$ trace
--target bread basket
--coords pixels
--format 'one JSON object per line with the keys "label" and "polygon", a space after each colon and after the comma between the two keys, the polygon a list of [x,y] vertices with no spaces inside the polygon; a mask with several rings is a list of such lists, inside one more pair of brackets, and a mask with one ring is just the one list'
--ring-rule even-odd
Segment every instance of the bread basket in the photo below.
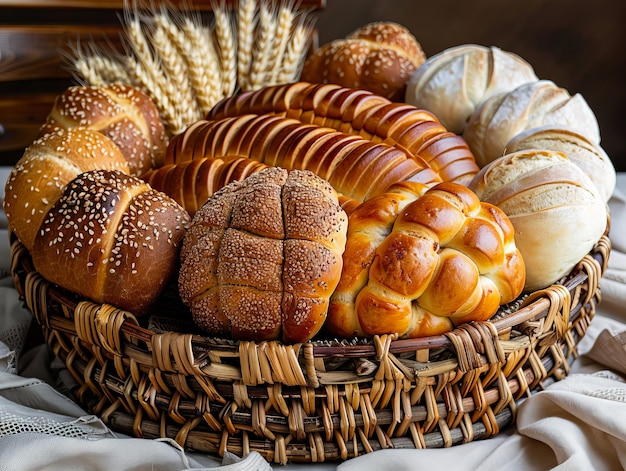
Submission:
{"label": "bread basket", "polygon": [[551,287],[524,296],[504,307],[489,321],[465,324],[444,335],[403,341],[388,335],[366,340],[317,339],[304,344],[286,345],[276,342],[238,342],[195,334],[186,311],[176,296],[165,294],[158,311],[140,321],[128,312],[83,300],[43,279],[34,269],[28,252],[14,236],[11,240],[11,269],[17,289],[37,321],[51,350],[64,362],[76,383],[71,392],[81,406],[100,417],[114,430],[141,438],[171,437],[188,449],[221,456],[227,451],[243,456],[255,450],[272,463],[339,461],[384,448],[429,448],[448,447],[494,436],[514,420],[518,401],[567,375],[571,361],[577,357],[577,343],[584,336],[600,299],[599,281],[606,268],[611,247],[606,233],[566,278]]}

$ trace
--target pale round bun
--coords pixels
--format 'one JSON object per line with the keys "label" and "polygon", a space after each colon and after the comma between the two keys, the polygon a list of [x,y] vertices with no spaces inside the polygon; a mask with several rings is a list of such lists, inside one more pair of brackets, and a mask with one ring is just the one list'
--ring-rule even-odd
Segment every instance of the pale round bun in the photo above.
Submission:
{"label": "pale round bun", "polygon": [[288,344],[307,341],[320,330],[326,319],[329,299],[339,280],[346,240],[347,216],[338,203],[337,195],[329,183],[309,171],[284,169],[272,167],[253,174],[239,182],[233,182],[212,195],[196,213],[184,239],[179,277],[179,291],[183,302],[189,306],[194,320],[201,329],[212,334],[257,341],[280,339]]}
{"label": "pale round bun", "polygon": [[500,209],[482,201],[467,187],[453,182],[443,182],[429,189],[416,184],[404,183],[377,197],[364,202],[349,215],[348,240],[344,254],[344,268],[340,282],[332,297],[326,326],[329,332],[340,337],[365,337],[395,333],[402,339],[437,335],[451,330],[457,325],[474,320],[487,320],[496,313],[500,305],[514,300],[521,294],[525,275],[523,260],[515,244],[513,226]]}
{"label": "pale round bun", "polygon": [[82,173],[68,184],[62,196],[46,215],[40,227],[31,253],[35,269],[47,280],[99,304],[106,303],[138,315],[145,315],[172,278],[178,266],[179,249],[190,217],[174,200],[155,190],[139,178],[117,171],[95,170]]}
{"label": "pale round bun", "polygon": [[608,217],[606,204],[595,186],[582,170],[569,160],[562,153],[546,150],[530,149],[507,154],[495,160],[479,172],[470,184],[470,188],[483,200],[499,207],[510,219],[515,229],[515,242],[522,254],[526,267],[525,291],[531,292],[548,287],[567,275],[594,246],[606,230]]}
{"label": "pale round bun", "polygon": [[43,219],[51,207],[61,196],[67,184],[82,172],[98,169],[119,170],[125,173],[129,173],[128,163],[117,146],[110,139],[98,132],[84,128],[58,129],[44,135],[33,142],[12,169],[6,182],[5,191],[4,208],[9,224],[17,237],[28,250],[32,249],[36,234]]}
{"label": "pale round bun", "polygon": [[540,80],[524,84],[511,91],[494,95],[483,102],[471,116],[462,136],[472,151],[479,166],[483,167],[493,160],[505,154],[507,143],[515,136],[525,130],[544,125],[563,125],[573,128],[595,143],[600,143],[599,126],[595,115],[581,94],[570,95],[568,91],[559,87],[549,80]]}
{"label": "pale round bun", "polygon": [[305,61],[301,75],[301,80],[309,82],[338,84],[343,86],[368,90],[394,101],[403,101],[407,82],[412,74],[426,59],[420,44],[407,28],[395,23],[383,21],[367,24],[359,28],[345,38],[332,41],[315,50]]}
{"label": "pale round bun", "polygon": [[574,129],[565,126],[553,125],[547,125],[525,130],[512,138],[506,145],[506,152],[510,153],[530,149],[543,149],[561,152],[584,172],[597,187],[601,195],[606,202],[610,199],[615,189],[617,176],[614,165],[602,147]]}
{"label": "pale round bun", "polygon": [[434,113],[440,121],[448,130],[458,134],[462,133],[472,113],[486,99],[496,94],[510,91],[525,83],[538,80],[531,65],[516,54],[502,50],[496,47],[487,47],[475,44],[466,44],[449,48],[428,58],[412,75],[407,84],[405,98],[406,102]]}
{"label": "pale round bun", "polygon": [[140,175],[152,168],[160,166],[167,145],[164,126],[156,106],[151,98],[136,88],[129,85],[115,83],[104,86],[71,86],[56,98],[54,105],[40,131],[40,136],[57,128],[85,127],[103,133],[117,145],[127,160],[131,174]]}

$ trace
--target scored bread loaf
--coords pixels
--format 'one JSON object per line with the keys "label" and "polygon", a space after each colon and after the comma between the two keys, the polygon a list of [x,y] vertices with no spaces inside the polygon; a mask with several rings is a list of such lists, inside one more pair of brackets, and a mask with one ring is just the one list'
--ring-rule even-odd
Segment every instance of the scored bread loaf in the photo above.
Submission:
{"label": "scored bread loaf", "polygon": [[403,101],[406,84],[412,74],[426,59],[420,44],[407,28],[393,22],[381,21],[363,25],[343,39],[334,40],[315,50],[305,61],[301,74],[301,80],[317,83],[331,83],[349,87],[365,89],[395,101]]}
{"label": "scored bread loaf", "polygon": [[465,186],[450,182],[445,182],[427,189],[414,184],[392,187],[389,192],[365,202],[353,211],[349,218],[346,249],[344,253],[344,266],[339,284],[332,296],[326,326],[329,333],[342,337],[368,337],[396,332],[401,339],[441,334],[464,322],[489,319],[501,305],[517,299],[523,288],[525,277],[524,262],[515,244],[513,227],[505,214],[495,206],[481,202],[475,194]]}
{"label": "scored bread loaf", "polygon": [[510,91],[525,83],[538,80],[531,65],[516,54],[493,47],[487,47],[475,44],[466,44],[449,48],[428,58],[411,76],[407,84],[405,98],[406,102],[433,112],[447,129],[461,135],[473,111],[485,100],[496,94]]}
{"label": "scored bread loaf", "polygon": [[247,114],[271,114],[299,120],[304,123],[331,128],[347,134],[353,134],[376,143],[381,142],[399,149],[420,160],[426,161],[439,175],[442,181],[455,181],[466,185],[479,170],[474,157],[463,138],[446,129],[431,112],[405,103],[395,103],[366,90],[344,87],[334,84],[324,84],[298,82],[291,84],[271,86],[225,98],[218,102],[207,115],[207,120],[215,120]]}
{"label": "scored bread loaf", "polygon": [[484,167],[470,184],[470,188],[484,201],[498,206],[509,218],[515,229],[515,241],[524,259],[526,267],[525,291],[530,292],[546,288],[570,272],[594,246],[607,228],[607,205],[595,186],[582,170],[560,152],[542,149],[526,149],[504,155]]}
{"label": "scored bread loaf", "polygon": [[178,266],[179,249],[189,218],[188,214],[173,200],[138,178],[118,171],[92,170],[81,174],[70,182],[60,198],[48,211],[37,234],[31,253],[34,267],[47,280],[97,303],[106,303],[138,315],[145,315],[173,276]]}
{"label": "scored bread loaf", "polygon": [[214,121],[199,121],[173,138],[168,146],[165,159],[165,164],[178,164],[203,158],[246,157],[272,167],[279,167],[289,170],[309,170],[330,183],[336,191],[347,197],[360,202],[384,191],[393,183],[410,180],[432,185],[441,181],[437,173],[423,160],[413,157],[400,149],[381,142],[376,143],[356,135],[342,133],[333,129],[310,124],[303,124],[299,120],[272,115],[258,115],[246,114]]}
{"label": "scored bread loaf", "polygon": [[58,129],[42,136],[28,146],[22,156],[11,170],[5,186],[4,210],[13,232],[28,250],[32,249],[36,234],[43,219],[51,207],[61,196],[66,185],[82,172],[95,169],[116,170],[129,173],[128,163],[118,147],[109,139],[101,133],[86,128]]}
{"label": "scored bread loaf", "polygon": [[341,275],[342,255],[346,243],[347,216],[339,206],[336,193],[328,183],[309,171],[289,171],[275,167],[262,170],[239,182],[233,182],[212,195],[195,215],[184,239],[180,257],[179,290],[182,299],[190,308],[194,320],[198,326],[209,333],[256,341],[278,339],[291,343],[303,342],[314,336],[321,328],[326,318],[329,298]]}
{"label": "scored bread loaf", "polygon": [[58,128],[86,127],[104,134],[118,146],[127,160],[131,174],[140,175],[151,168],[160,166],[167,142],[164,127],[157,108],[151,98],[133,86],[115,83],[104,86],[71,86],[58,95],[48,116],[40,131],[40,136]]}

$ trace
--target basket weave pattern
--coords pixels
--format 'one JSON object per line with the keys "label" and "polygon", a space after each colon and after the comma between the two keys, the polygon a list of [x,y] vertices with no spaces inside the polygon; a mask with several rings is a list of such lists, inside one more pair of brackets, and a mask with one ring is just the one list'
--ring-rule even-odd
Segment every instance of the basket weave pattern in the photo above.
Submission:
{"label": "basket weave pattern", "polygon": [[276,342],[239,342],[148,326],[128,312],[82,300],[44,280],[33,268],[28,251],[14,238],[11,245],[12,273],[17,289],[37,321],[50,348],[63,361],[77,384],[72,392],[78,402],[116,430],[142,438],[170,437],[189,449],[222,456],[226,450],[241,456],[256,450],[272,463],[338,461],[383,448],[425,448],[446,447],[495,435],[515,418],[517,400],[567,375],[571,361],[577,356],[576,344],[584,336],[600,298],[599,282],[608,261],[610,241],[605,235],[563,282],[523,298],[502,310],[488,322],[472,322],[444,335],[402,341],[389,334],[366,341],[316,340],[294,346]]}

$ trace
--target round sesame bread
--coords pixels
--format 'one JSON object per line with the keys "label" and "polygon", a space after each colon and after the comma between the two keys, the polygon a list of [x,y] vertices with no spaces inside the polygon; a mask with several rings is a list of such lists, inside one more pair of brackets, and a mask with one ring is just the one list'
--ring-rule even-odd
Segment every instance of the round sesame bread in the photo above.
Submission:
{"label": "round sesame bread", "polygon": [[176,271],[180,244],[190,217],[173,199],[153,189],[141,179],[118,171],[96,170],[82,173],[68,184],[62,196],[44,217],[31,252],[34,268],[47,280],[97,303],[106,303],[138,315],[146,314]]}
{"label": "round sesame bread", "polygon": [[160,166],[167,143],[165,129],[157,108],[151,98],[133,86],[116,83],[104,86],[71,86],[58,95],[48,116],[40,131],[40,135],[61,128],[85,127],[102,133],[108,137],[118,146],[128,162],[131,175],[140,175],[152,168]]}
{"label": "round sesame bread", "polygon": [[4,208],[9,224],[17,237],[27,249],[31,250],[40,224],[51,207],[61,196],[66,185],[82,172],[95,169],[116,170],[129,173],[127,161],[113,142],[101,133],[84,128],[60,129],[44,135],[33,142],[12,169],[5,186]]}
{"label": "round sesame bread", "polygon": [[336,192],[327,182],[309,171],[269,167],[238,182],[233,182],[212,195],[195,215],[185,235],[180,257],[179,291],[183,302],[189,306],[196,324],[206,332],[241,339],[258,341],[280,339],[288,343],[306,342],[319,331],[326,318],[329,299],[339,280],[342,268],[342,255],[346,244],[347,216],[339,205]]}

